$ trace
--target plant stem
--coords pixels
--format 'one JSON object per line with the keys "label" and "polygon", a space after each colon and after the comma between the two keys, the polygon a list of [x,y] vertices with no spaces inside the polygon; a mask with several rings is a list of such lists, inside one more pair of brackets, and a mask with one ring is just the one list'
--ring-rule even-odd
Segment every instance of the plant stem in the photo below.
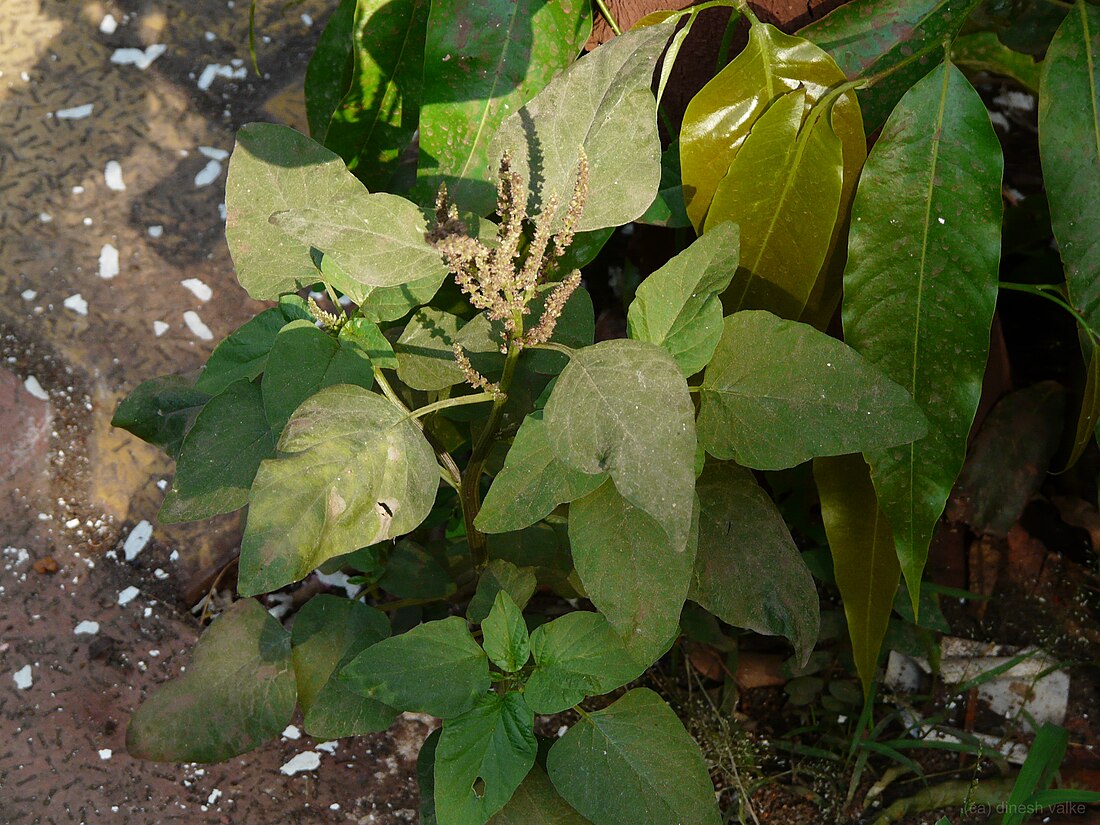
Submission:
{"label": "plant stem", "polygon": [[489,392],[484,392],[477,394],[444,399],[424,406],[410,412],[406,415],[406,419],[417,419],[446,408],[486,402],[487,401],[495,401],[497,394]]}
{"label": "plant stem", "polygon": [[1060,295],[1060,285],[1054,284],[1029,284],[1006,282],[1000,282],[1000,288],[1034,295],[1045,298],[1065,310],[1074,317],[1083,330],[1085,330],[1096,343],[1100,343],[1100,335],[1088,323],[1081,313],[1079,312]]}
{"label": "plant stem", "polygon": [[[419,427],[427,440],[434,450],[441,465],[450,477],[447,481],[456,490],[460,489],[462,481],[461,473],[456,463],[450,454],[438,441],[432,433],[423,428],[422,424],[402,401],[385,377],[381,368],[375,366],[373,372],[375,380],[385,396]],[[416,414],[422,414],[426,408],[421,408]]]}
{"label": "plant stem", "polygon": [[380,367],[374,366],[373,371],[374,379],[379,386],[386,398],[387,398],[407,415],[411,415],[411,412],[396,393],[385,377],[383,372]]}
{"label": "plant stem", "polygon": [[595,4],[603,17],[615,35],[617,36],[622,34],[622,30],[613,16],[604,0],[595,0]]}

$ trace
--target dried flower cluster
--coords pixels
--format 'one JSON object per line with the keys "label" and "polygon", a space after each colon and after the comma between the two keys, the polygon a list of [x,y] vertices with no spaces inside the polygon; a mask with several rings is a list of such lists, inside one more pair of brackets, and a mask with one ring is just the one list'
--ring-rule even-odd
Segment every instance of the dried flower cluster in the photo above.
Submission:
{"label": "dried flower cluster", "polygon": [[[436,202],[436,222],[428,238],[442,255],[460,287],[472,304],[504,327],[503,353],[511,346],[525,347],[540,344],[549,340],[566,303],[580,283],[580,273],[576,269],[552,289],[537,322],[524,331],[523,317],[530,313],[530,305],[554,264],[563,256],[571,243],[588,194],[589,174],[587,159],[582,149],[568,206],[559,222],[559,200],[556,194],[545,196],[540,214],[534,219],[531,240],[526,249],[522,248],[527,210],[527,188],[520,174],[513,170],[508,153],[502,157],[499,172],[497,210],[501,220],[497,246],[490,247],[470,235],[454,204],[450,202],[445,185],[441,185]],[[499,390],[475,370],[460,346],[455,344],[455,357],[472,386],[494,392]]]}

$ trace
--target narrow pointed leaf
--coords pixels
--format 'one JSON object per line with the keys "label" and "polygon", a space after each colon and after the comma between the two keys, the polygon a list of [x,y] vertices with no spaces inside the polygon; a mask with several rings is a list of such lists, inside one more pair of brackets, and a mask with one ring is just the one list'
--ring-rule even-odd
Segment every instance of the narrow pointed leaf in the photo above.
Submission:
{"label": "narrow pointed leaf", "polygon": [[277,736],[293,718],[296,696],[295,676],[291,664],[290,634],[256,601],[247,599],[235,603],[202,634],[184,674],[156,688],[130,719],[126,739],[127,751],[136,758],[159,761],[212,763],[222,761],[248,751]]}
{"label": "narrow pointed leaf", "polygon": [[866,462],[858,455],[815,459],[814,471],[821,502],[822,514],[833,562],[835,577],[843,602],[856,666],[866,694],[874,678],[882,642],[886,632],[901,573],[889,522],[877,505]]}
{"label": "narrow pointed leaf", "polygon": [[711,455],[757,469],[787,469],[815,456],[830,455],[907,443],[926,433],[924,417],[906,391],[847,345],[804,324],[784,320],[764,311],[745,311],[726,317],[721,341],[705,373],[700,393],[699,441]]}
{"label": "narrow pointed leaf", "polygon": [[917,595],[932,533],[964,460],[967,437],[979,400],[997,294],[1002,210],[1001,191],[1002,153],[983,102],[958,69],[945,63],[914,86],[894,111],[870,155],[856,195],[844,287],[843,322],[846,342],[910,393],[928,418],[928,435],[912,444],[867,452],[880,506],[893,527],[897,551],[910,593]]}
{"label": "narrow pointed leaf", "polygon": [[591,825],[588,821],[568,805],[559,795],[543,769],[536,764],[531,769],[510,800],[490,821],[490,825]]}
{"label": "narrow pointed leaf", "polygon": [[341,0],[327,21],[308,64],[304,82],[306,112],[311,138],[324,145],[331,119],[341,100],[348,91],[352,81],[353,59],[353,27],[358,0]]}
{"label": "narrow pointed leaf", "polygon": [[1040,77],[1043,64],[1034,60],[1030,55],[1020,53],[1003,44],[994,32],[984,31],[965,35],[956,39],[952,45],[951,60],[964,69],[976,72],[985,72],[1013,79],[1032,92],[1038,94],[1040,85]]}
{"label": "narrow pointed leaf", "polygon": [[492,558],[479,578],[477,588],[467,607],[467,619],[473,623],[482,623],[490,613],[499,594],[504,592],[522,610],[535,592],[538,582],[531,567],[519,567],[511,562],[500,558]]}

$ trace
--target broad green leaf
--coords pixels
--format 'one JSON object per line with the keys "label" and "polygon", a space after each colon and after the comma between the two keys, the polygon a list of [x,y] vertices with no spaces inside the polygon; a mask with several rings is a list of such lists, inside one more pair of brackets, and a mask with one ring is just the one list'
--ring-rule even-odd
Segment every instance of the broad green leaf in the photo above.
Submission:
{"label": "broad green leaf", "polygon": [[379,586],[388,593],[401,598],[426,599],[442,599],[455,592],[456,586],[445,565],[416,542],[406,538],[397,542],[393,547],[386,562],[385,572],[378,582]]}
{"label": "broad green leaf", "polygon": [[259,300],[276,299],[282,294],[316,282],[317,270],[310,253],[310,244],[291,237],[269,220],[273,214],[290,209],[317,207],[322,209],[362,192],[362,185],[348,172],[339,156],[290,128],[274,124],[252,123],[240,128],[229,166],[226,185],[226,238],[240,283],[252,297]]}
{"label": "broad green leaf", "polygon": [[319,738],[337,738],[385,730],[393,721],[396,711],[380,703],[349,692],[345,685],[331,676],[363,650],[389,636],[391,627],[384,613],[355,600],[322,594],[311,598],[295,616],[291,634],[291,655],[298,688],[298,701],[304,715],[306,733]]}
{"label": "broad green leaf", "polygon": [[440,727],[429,734],[422,744],[418,755],[416,771],[420,794],[419,807],[420,825],[438,825],[435,802],[435,781],[434,772],[436,751],[442,731]]}
{"label": "broad green leaf", "polygon": [[[695,95],[686,109],[680,134],[680,162],[687,213],[697,230],[701,230],[714,194],[753,125],[776,98],[791,91],[804,89],[808,103],[815,103],[831,87],[844,79],[843,74],[825,52],[807,40],[787,35],[767,23],[751,26],[748,45]],[[849,94],[839,99],[835,106],[835,129],[842,138],[856,133],[860,115],[853,96]],[[747,235],[742,227],[742,240]]]}
{"label": "broad green leaf", "polygon": [[253,380],[264,371],[268,356],[278,333],[288,322],[300,319],[310,320],[310,316],[305,304],[296,296],[283,296],[279,306],[265,310],[244,324],[217,345],[207,361],[196,383],[196,387],[212,395],[218,394],[234,382],[241,379]]}
{"label": "broad green leaf", "polygon": [[1020,2],[1004,3],[1000,0],[986,0],[984,11],[994,18],[991,22],[996,29],[998,39],[1012,50],[1042,57],[1056,32],[1072,7],[1069,3],[1052,0],[1020,0]]}
{"label": "broad green leaf", "polygon": [[693,468],[696,444],[693,406],[683,374],[669,354],[651,343],[616,339],[574,351],[567,367],[560,375],[545,407],[544,422],[553,453],[568,467],[590,475],[609,474],[626,502],[652,516],[671,540],[671,553],[682,551],[690,528],[694,478]]}
{"label": "broad green leaf", "polygon": [[472,637],[463,618],[453,617],[421,624],[403,634],[385,639],[364,650],[340,671],[337,678],[357,693],[401,710],[426,713],[443,718],[453,717],[471,710],[490,686],[488,662],[485,654]]}
{"label": "broad green leaf", "polygon": [[358,304],[366,299],[372,289],[380,287],[398,287],[445,274],[446,268],[440,256],[426,239],[426,223],[422,212],[413,203],[395,195],[384,193],[371,194],[360,188],[359,192],[319,207],[291,208],[271,214],[271,222],[289,236],[308,246],[318,249],[331,258],[349,278],[339,284],[340,290]]}
{"label": "broad green leaf", "polygon": [[379,189],[389,182],[399,157],[417,129],[421,90],[425,31],[429,6],[428,0],[357,0],[352,30],[353,63],[348,90],[333,113],[324,142],[342,157],[352,171],[370,188]]}
{"label": "broad green leaf", "polygon": [[473,708],[459,716],[445,720],[435,753],[434,781],[436,816],[440,825],[483,825],[506,804],[534,764],[538,748],[533,728],[534,717],[520,693],[510,692],[503,695],[492,693],[481,696]]}
{"label": "broad green leaf", "polygon": [[856,666],[866,694],[870,690],[901,574],[890,525],[877,503],[866,462],[859,454],[815,459],[814,474],[820,496],[822,515],[832,557],[835,577],[843,602]]}
{"label": "broad green leaf", "polygon": [[[491,560],[483,580],[496,563],[509,563],[524,573],[533,573],[536,580],[531,584],[532,590],[539,583],[550,587],[557,593],[566,598],[576,598],[581,592],[573,566],[569,547],[566,523],[552,525],[542,522],[517,531],[487,536]],[[518,604],[523,604],[515,595],[515,587],[509,585],[508,590]]]}
{"label": "broad green leaf", "polygon": [[164,376],[142,382],[120,403],[111,420],[111,426],[123,429],[149,443],[159,447],[172,458],[178,458],[183,441],[198,415],[210,398],[209,394],[196,388],[196,375],[192,373]]}
{"label": "broad green leaf", "polygon": [[[661,180],[656,198],[643,215],[636,219],[636,222],[675,228],[685,228],[692,225],[687,215],[684,199],[684,192],[681,179],[679,143],[677,139],[663,151],[661,165]],[[668,63],[667,54],[664,62]]]}
{"label": "broad green leaf", "polygon": [[537,627],[531,636],[531,649],[536,664],[523,690],[528,704],[538,714],[558,713],[576,705],[586,697],[605,694],[639,677],[646,668],[632,658],[620,638],[605,618],[599,613],[576,611]]}
{"label": "broad green leaf", "polygon": [[376,323],[357,316],[347,320],[340,329],[339,338],[342,345],[350,342],[365,352],[373,368],[396,370],[398,365],[392,345],[379,328]]}
{"label": "broad green leaf", "polygon": [[928,435],[912,444],[867,452],[879,505],[893,527],[896,547],[911,594],[917,593],[933,530],[964,460],[967,437],[980,396],[997,293],[1002,211],[1001,180],[1003,161],[999,144],[982,101],[959,70],[945,63],[914,86],[894,111],[870,155],[855,198],[844,287],[843,317],[845,340],[875,366],[906,389],[928,417]]}
{"label": "broad green leaf", "polygon": [[157,761],[213,763],[244,753],[277,736],[291,720],[295,709],[296,687],[291,661],[290,635],[256,600],[244,599],[226,610],[200,637],[185,673],[156,688],[130,719],[126,739],[127,751],[136,758]]}
{"label": "broad green leaf", "polygon": [[576,228],[581,231],[621,225],[643,214],[653,201],[660,183],[660,144],[656,120],[656,102],[650,89],[655,65],[676,23],[672,21],[622,34],[580,59],[553,80],[525,106],[502,122],[489,154],[495,163],[504,151],[511,152],[513,168],[527,181],[538,180],[542,185],[530,194],[529,214],[541,214],[548,198],[557,197],[559,215],[567,209],[582,148],[590,165],[588,201]]}
{"label": "broad green leaf", "polygon": [[185,437],[178,457],[175,476],[157,518],[166,523],[198,520],[239,509],[248,503],[249,492],[261,462],[275,453],[276,434],[272,432],[264,409],[260,386],[247,380],[239,380],[205,405]]}
{"label": "broad green leaf", "polygon": [[746,308],[771,310],[784,317],[797,318],[806,306],[829,247],[840,206],[843,174],[842,142],[833,131],[827,111],[812,114],[804,128],[802,122],[806,96],[802,89],[779,96],[754,124],[716,190],[705,221],[705,232],[726,220],[739,224],[741,236],[740,268],[722,301],[728,311]]}
{"label": "broad green leaf", "polygon": [[510,800],[490,821],[490,825],[590,825],[590,823],[568,805],[555,790],[544,770],[536,764],[531,769]]}
{"label": "broad green leaf", "polygon": [[745,311],[726,317],[722,337],[704,376],[700,392],[699,439],[709,454],[757,469],[788,469],[814,456],[833,455],[906,443],[922,436],[927,430],[922,413],[902,387],[882,374],[849,346],[804,324],[784,320],[764,311]]}
{"label": "broad green leaf", "polygon": [[464,208],[483,215],[493,211],[496,200],[496,168],[490,168],[489,144],[503,120],[521,107],[575,59],[591,32],[591,8],[587,0],[562,0],[548,4],[540,0],[485,0],[472,4],[461,0],[434,0],[429,18],[424,59],[423,102],[420,115],[419,160],[418,176],[423,202],[430,202],[442,180],[454,200]]}
{"label": "broad green leaf", "polygon": [[376,323],[399,319],[417,307],[429,303],[439,290],[447,274],[444,270],[397,286],[366,286],[357,283],[329,256],[323,256],[320,265],[323,280],[343,294],[359,294],[357,318]]}
{"label": "broad green leaf", "polygon": [[1003,44],[992,31],[972,33],[958,38],[953,42],[951,52],[952,61],[962,68],[977,72],[986,72],[1014,79],[1026,88],[1037,94],[1039,91],[1042,63],[1036,61],[1030,56],[1014,50]]}
{"label": "broad green leaf", "polygon": [[721,821],[707,767],[699,748],[670,708],[655,692],[637,687],[603,710],[584,715],[551,749],[547,758],[547,771],[557,791],[572,806],[595,825],[621,825],[626,822],[651,825],[718,825]]}
{"label": "broad green leaf", "polygon": [[659,658],[678,633],[679,616],[690,584],[695,547],[674,543],[668,538],[665,525],[621,495],[613,480],[608,479],[594,492],[570,504],[569,533],[575,567],[589,598],[620,635],[634,659],[645,666]]}
{"label": "broad green leaf", "polygon": [[556,457],[550,444],[542,410],[537,410],[525,418],[509,450],[504,466],[494,480],[475,520],[475,527],[487,533],[501,533],[522,529],[543,519],[560,504],[572,501],[595,490],[606,477],[603,473],[591,475],[571,468]]}
{"label": "broad green leaf", "polygon": [[729,284],[737,268],[739,249],[739,233],[736,224],[726,223],[713,229],[644,280],[638,288],[628,313],[628,328],[630,338],[660,345],[670,353],[685,376],[690,376],[701,370],[710,360],[721,336],[722,306],[719,296]]}
{"label": "broad green leaf", "polygon": [[324,145],[332,116],[351,84],[354,64],[353,49],[353,29],[357,0],[341,0],[324,27],[307,67],[304,83],[306,113],[311,137]]}
{"label": "broad green leaf", "polygon": [[1064,265],[1070,300],[1093,329],[1100,329],[1100,9],[1079,0],[1057,31],[1044,61],[1039,102],[1039,144],[1043,175],[1054,233]]}
{"label": "broad green leaf", "polygon": [[278,446],[278,457],[262,463],[252,488],[248,521],[242,543],[238,589],[244,595],[268,592],[301,579],[327,559],[410,532],[426,518],[434,502],[439,476],[434,452],[413,420],[382,396],[354,386],[342,385],[324,389],[301,405],[286,426]]}
{"label": "broad green leaf", "polygon": [[513,673],[519,670],[526,664],[531,652],[529,635],[522,611],[505,589],[498,592],[492,609],[481,625],[483,636],[483,647],[489,659],[504,672]]}
{"label": "broad green leaf", "polygon": [[272,433],[280,434],[289,418],[301,403],[325,387],[341,384],[354,384],[369,390],[373,384],[372,366],[365,350],[361,349],[352,338],[340,340],[319,329],[312,321],[298,320],[286,325],[277,335],[268,357],[261,385],[264,405]]}
{"label": "broad green leaf", "polygon": [[464,381],[463,373],[456,360],[453,347],[463,323],[458,316],[432,307],[424,307],[413,314],[394,347],[397,361],[398,375],[402,382],[412,388],[426,391],[441,390]]}
{"label": "broad green leaf", "polygon": [[883,74],[882,78],[858,93],[868,131],[878,130],[905,92],[944,58],[944,43],[952,38],[979,4],[980,0],[854,0],[800,31],[801,35],[827,51],[850,79]]}
{"label": "broad green leaf", "polygon": [[699,543],[689,597],[728,624],[768,635],[782,635],[791,641],[802,664],[806,663],[817,639],[820,620],[816,585],[776,506],[748,470],[731,463],[707,463],[696,488],[700,501]]}
{"label": "broad green leaf", "polygon": [[537,586],[537,579],[533,570],[528,567],[518,567],[511,562],[498,558],[492,558],[479,578],[477,588],[467,607],[467,617],[470,622],[481,624],[491,612],[499,593],[507,593],[512,601],[522,609],[534,593]]}

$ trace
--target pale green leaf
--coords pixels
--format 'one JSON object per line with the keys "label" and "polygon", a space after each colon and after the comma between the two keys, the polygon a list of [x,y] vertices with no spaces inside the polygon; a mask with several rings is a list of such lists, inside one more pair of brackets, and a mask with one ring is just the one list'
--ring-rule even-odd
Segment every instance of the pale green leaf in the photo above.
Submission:
{"label": "pale green leaf", "polygon": [[510,673],[516,672],[526,664],[531,652],[528,630],[521,610],[505,589],[497,593],[492,609],[481,625],[483,636],[483,647],[489,659],[503,671]]}
{"label": "pale green leaf", "polygon": [[590,825],[590,823],[568,805],[555,790],[544,770],[536,764],[516,790],[511,799],[490,821],[490,825]]}
{"label": "pale green leaf", "polygon": [[444,389],[464,381],[463,373],[455,358],[453,347],[462,324],[461,319],[450,313],[431,307],[424,307],[413,314],[394,347],[397,361],[398,375],[402,382],[415,389],[428,391]]}

